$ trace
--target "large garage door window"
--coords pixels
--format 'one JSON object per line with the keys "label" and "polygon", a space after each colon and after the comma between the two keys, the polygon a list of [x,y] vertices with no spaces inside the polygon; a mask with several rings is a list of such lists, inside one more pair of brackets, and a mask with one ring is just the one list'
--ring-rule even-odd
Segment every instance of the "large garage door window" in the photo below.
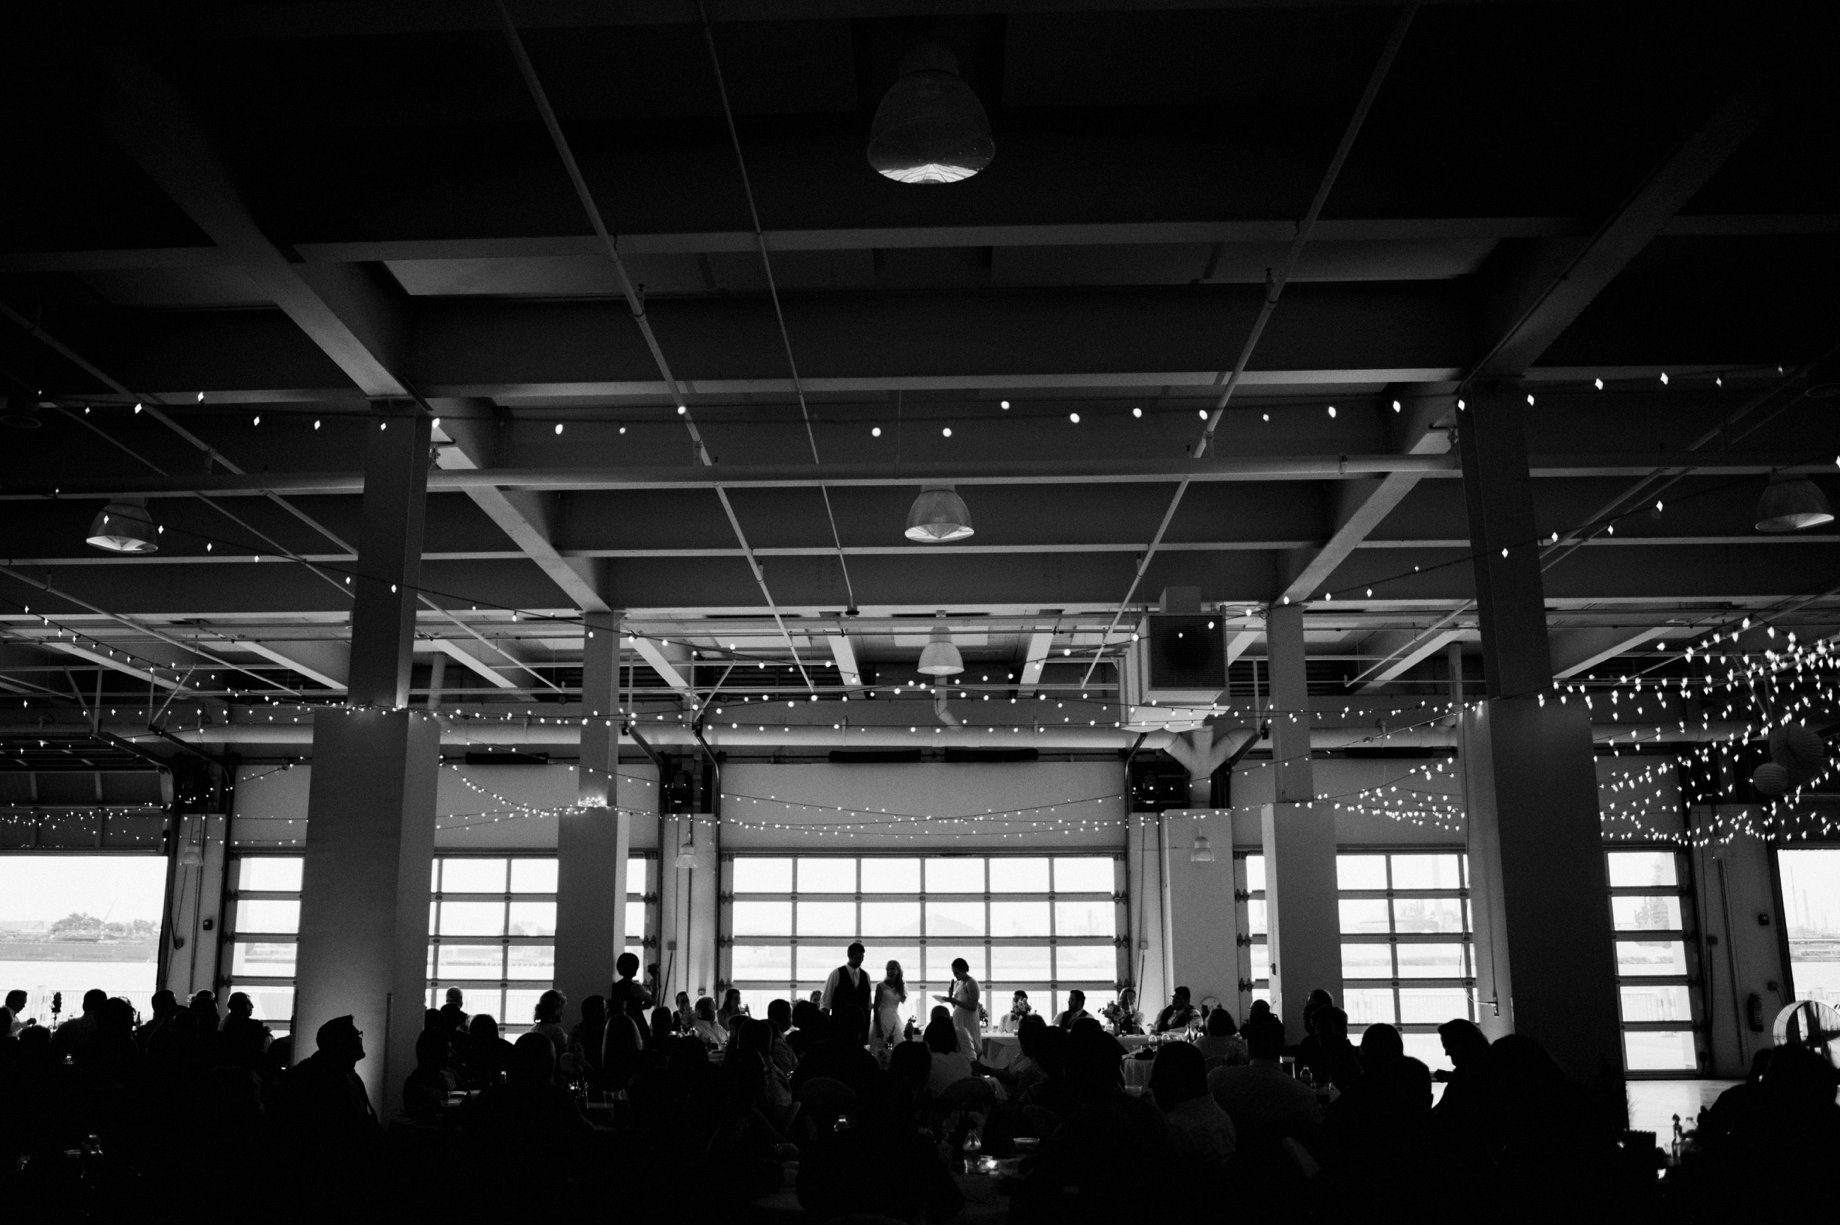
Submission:
{"label": "large garage door window", "polygon": [[1793,995],[1797,1000],[1817,1000],[1840,1008],[1840,848],[1777,850],[1781,892],[1788,942]]}
{"label": "large garage door window", "polygon": [[1697,1005],[1686,938],[1691,906],[1690,893],[1683,887],[1679,854],[1671,849],[1607,851],[1626,1066],[1631,1073],[1695,1072],[1699,1065],[1694,1021]]}
{"label": "large garage door window", "polygon": [[[554,983],[557,861],[554,856],[482,857],[438,857],[432,864],[428,969],[430,1007],[439,1004],[448,986],[462,989],[468,1012],[487,1012],[514,1029],[529,1024],[537,997]],[[299,856],[244,856],[234,861],[226,989],[249,992],[259,1015],[279,1033],[288,1029],[292,1019],[302,860]],[[630,949],[643,955],[643,944],[656,938],[649,904],[652,860],[642,857],[629,859],[626,921]]]}
{"label": "large garage door window", "polygon": [[936,994],[947,992],[954,957],[968,961],[993,1025],[1007,1012],[1013,990],[1027,990],[1034,1009],[1052,1014],[1062,1008],[1070,989],[1083,989],[1093,1009],[1111,999],[1119,980],[1120,862],[1112,856],[1006,857],[809,857],[735,856],[726,863],[725,975],[759,1017],[773,997],[798,998],[821,989],[831,970],[843,963],[847,944],[859,938],[867,948],[865,966],[878,982],[889,959],[902,963],[908,990],[907,1014],[924,1023]]}
{"label": "large garage door window", "polygon": [[64,1020],[80,1013],[83,993],[94,988],[128,1000],[144,1014],[157,984],[158,947],[166,883],[166,859],[150,855],[58,855],[37,853],[0,856],[0,991],[23,990],[28,994],[23,1016],[51,1025],[53,996],[61,994]]}

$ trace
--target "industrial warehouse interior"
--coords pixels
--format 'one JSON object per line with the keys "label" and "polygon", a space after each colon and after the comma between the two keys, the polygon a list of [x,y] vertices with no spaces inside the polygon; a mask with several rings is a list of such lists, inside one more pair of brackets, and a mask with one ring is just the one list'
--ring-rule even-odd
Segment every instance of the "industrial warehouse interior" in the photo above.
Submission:
{"label": "industrial warehouse interior", "polygon": [[1708,1219],[1830,1202],[1840,1063],[1840,528],[1840,127],[1827,60],[1840,18],[1822,7],[1532,3],[763,0],[224,0],[136,7],[73,3],[0,16],[0,991],[0,1202],[89,1219],[183,1201],[277,1222],[620,1209],[768,1222],[1105,1222],[1175,1213]]}

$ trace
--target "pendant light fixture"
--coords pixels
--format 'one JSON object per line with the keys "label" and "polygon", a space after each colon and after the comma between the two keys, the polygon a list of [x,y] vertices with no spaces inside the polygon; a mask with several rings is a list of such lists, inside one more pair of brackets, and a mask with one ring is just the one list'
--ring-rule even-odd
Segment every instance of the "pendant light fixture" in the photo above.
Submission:
{"label": "pendant light fixture", "polygon": [[909,509],[904,534],[907,539],[922,543],[945,543],[965,539],[975,534],[970,513],[966,504],[950,484],[925,485]]}
{"label": "pendant light fixture", "polygon": [[995,154],[988,116],[975,94],[959,74],[957,59],[943,44],[929,40],[914,45],[903,58],[899,78],[883,98],[873,118],[867,156],[872,167],[883,176],[903,184],[943,184],[961,181],[987,168]]}
{"label": "pendant light fixture", "polygon": [[945,626],[939,625],[932,631],[919,659],[918,671],[936,677],[947,677],[957,675],[965,671],[962,657]]}
{"label": "pendant light fixture", "polygon": [[1834,516],[1826,499],[1817,485],[1809,477],[1778,474],[1771,477],[1760,500],[1756,530],[1775,533],[1797,531],[1820,526],[1833,522]]}
{"label": "pendant light fixture", "polygon": [[145,499],[134,498],[110,502],[93,520],[86,541],[90,545],[103,551],[124,554],[148,554],[156,552],[158,529],[145,505]]}
{"label": "pendant light fixture", "polygon": [[1189,854],[1189,862],[1194,863],[1210,863],[1214,861],[1214,854],[1211,849],[1208,838],[1204,835],[1197,835],[1192,849]]}

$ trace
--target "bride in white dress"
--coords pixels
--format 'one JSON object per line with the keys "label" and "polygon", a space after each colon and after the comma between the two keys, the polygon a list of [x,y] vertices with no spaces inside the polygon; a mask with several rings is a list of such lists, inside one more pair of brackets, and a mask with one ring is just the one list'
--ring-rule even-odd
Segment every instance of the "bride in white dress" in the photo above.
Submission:
{"label": "bride in white dress", "polygon": [[871,1050],[884,1051],[891,1048],[902,1040],[903,1026],[901,1011],[907,1001],[902,967],[898,961],[887,962],[885,979],[876,985],[870,1040]]}

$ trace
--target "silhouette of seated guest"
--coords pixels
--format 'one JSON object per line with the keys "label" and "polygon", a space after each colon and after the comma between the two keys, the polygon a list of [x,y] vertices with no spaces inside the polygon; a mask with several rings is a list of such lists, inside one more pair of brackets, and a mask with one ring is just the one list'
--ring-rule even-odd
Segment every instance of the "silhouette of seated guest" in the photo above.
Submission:
{"label": "silhouette of seated guest", "polygon": [[878,1076],[879,1068],[874,1057],[867,1052],[860,1039],[860,1027],[840,1026],[834,1015],[819,1012],[809,1018],[809,1045],[792,1076],[790,1087],[795,1098],[808,1080],[825,1077],[839,1081],[861,1095]]}
{"label": "silhouette of seated guest", "polygon": [[462,1125],[473,1141],[480,1165],[497,1175],[498,1188],[514,1197],[536,1196],[553,1204],[564,1201],[567,1184],[581,1164],[593,1132],[567,1091],[556,1082],[556,1052],[548,1036],[534,1031],[520,1036],[514,1045],[506,1082],[485,1088],[463,1114]]}
{"label": "silhouette of seated guest", "polygon": [[[28,993],[20,989],[7,990],[4,1000],[4,1005],[0,1005],[0,1039],[18,1036],[26,1027],[35,1023],[24,1015],[29,999]],[[155,995],[164,994],[171,998],[171,992],[162,992]]]}
{"label": "silhouette of seated guest", "polygon": [[228,1017],[224,1021],[219,1034],[223,1062],[229,1065],[250,1070],[260,1067],[273,1035],[269,1027],[253,1017],[253,1003],[247,993],[235,992],[230,995],[227,1002]]}
{"label": "silhouette of seated guest", "polygon": [[797,1057],[802,1058],[815,1039],[812,1034],[814,1016],[824,1015],[818,1005],[813,1001],[802,999],[793,1003],[791,1010],[791,1028],[786,1035],[787,1043]]}
{"label": "silhouette of seated guest", "polygon": [[604,1080],[604,1049],[607,1037],[609,1015],[606,998],[599,995],[590,995],[581,1002],[581,1020],[570,1030],[569,1039],[570,1046],[580,1061],[583,1075],[592,1086],[598,1087]]}
{"label": "silhouette of seated guest", "polygon": [[541,1034],[551,1042],[557,1061],[569,1054],[570,1048],[568,1031],[562,1025],[568,1002],[567,996],[559,990],[551,989],[541,993],[533,1013],[533,1026],[529,1032]]}
{"label": "silhouette of seated guest", "polygon": [[513,1045],[501,1037],[496,1019],[489,1013],[473,1014],[468,1027],[468,1064],[464,1070],[464,1078],[468,1087],[479,1088],[495,1083],[508,1072]]}
{"label": "silhouette of seated guest", "polygon": [[1746,1208],[1754,1216],[1759,1191],[1765,1186],[1771,1201],[1786,1205],[1831,1202],[1834,1154],[1840,1151],[1840,1105],[1835,1105],[1840,1079],[1821,1051],[1797,1044],[1774,1047],[1756,1085],[1752,1100],[1721,1123],[1728,1129],[1715,1140],[1707,1155],[1712,1180],[1704,1187],[1706,1204],[1714,1211],[1734,1212]]}
{"label": "silhouette of seated guest", "polygon": [[189,1009],[198,1020],[200,1032],[204,1034],[216,1034],[221,1029],[221,1019],[217,1004],[215,993],[209,990],[200,990],[193,995],[188,1005]]}
{"label": "silhouette of seated guest", "polygon": [[797,1065],[798,1057],[789,1041],[794,1007],[786,999],[774,999],[768,1004],[767,1021],[773,1032],[773,1041],[770,1054],[772,1061],[782,1078],[789,1083],[791,1075]]}
{"label": "silhouette of seated guest", "polygon": [[1283,1046],[1283,1021],[1272,1010],[1268,1001],[1261,999],[1253,1001],[1249,1008],[1247,1022],[1241,1029],[1242,1035],[1248,1035],[1255,1019],[1262,1024],[1269,1023],[1276,1024],[1280,1038],[1280,1045]]}
{"label": "silhouette of seated guest", "polygon": [[370,1177],[380,1153],[382,1131],[365,1087],[355,1069],[366,1057],[363,1035],[349,1014],[326,1021],[316,1031],[317,1050],[290,1070],[284,1083],[282,1121],[287,1134],[282,1138],[291,1148],[290,1163],[300,1176],[296,1190],[310,1202],[329,1202]]}
{"label": "silhouette of seated guest", "polygon": [[677,1037],[677,1018],[670,1008],[663,1006],[653,1007],[650,1019],[650,1033],[648,1039],[648,1049],[661,1050]]}
{"label": "silhouette of seated guest", "polygon": [[928,1089],[936,1097],[949,1086],[974,1075],[970,1059],[960,1049],[961,1043],[959,1030],[949,1015],[931,1017],[924,1032],[923,1042],[931,1055]]}
{"label": "silhouette of seated guest", "polygon": [[1205,1026],[1206,1033],[1193,1044],[1207,1064],[1217,1060],[1228,1066],[1242,1066],[1249,1062],[1250,1057],[1244,1040],[1239,1034],[1237,1025],[1231,1013],[1223,1006],[1211,1010]]}
{"label": "silhouette of seated guest", "polygon": [[922,1043],[903,1042],[891,1048],[889,1073],[877,1077],[860,1098],[847,1129],[819,1133],[802,1154],[797,1185],[800,1204],[812,1220],[821,1222],[843,1217],[873,1217],[926,1225],[942,1225],[963,1210],[964,1197],[935,1144],[916,1124],[915,1083],[926,1078],[926,1049]]}
{"label": "silhouette of seated guest", "polygon": [[134,1009],[127,999],[108,998],[96,1012],[97,1028],[83,1043],[77,1056],[79,1068],[90,1083],[119,1085],[137,1074],[142,1061],[141,1052],[134,1042]]}
{"label": "silhouette of seated guest", "polygon": [[691,1032],[701,1039],[709,1050],[720,1050],[726,1045],[727,1034],[718,1022],[715,1001],[710,997],[702,996],[694,1004]]}
{"label": "silhouette of seated guest", "polygon": [[[1401,1036],[1392,1025],[1376,1024],[1364,1031],[1360,1048],[1364,1074],[1325,1111],[1324,1130],[1330,1162],[1367,1189],[1376,1203],[1393,1202],[1403,1210],[1420,1191],[1417,1184],[1430,1179],[1431,1151],[1429,1141],[1432,1099],[1430,1071],[1421,1061],[1405,1056]],[[1318,1034],[1322,1032],[1324,1010],[1318,1017]]]}
{"label": "silhouette of seated guest", "polygon": [[1186,1029],[1196,1015],[1191,999],[1189,987],[1179,986],[1175,988],[1171,1003],[1160,1012],[1155,1023],[1153,1032],[1160,1033]]}
{"label": "silhouette of seated guest", "polygon": [[438,1026],[425,1029],[418,1035],[415,1050],[417,1065],[406,1079],[403,1092],[403,1110],[410,1117],[425,1120],[433,1120],[445,1104],[449,1093],[457,1088],[457,1081],[448,1065],[449,1045],[444,1031]]}
{"label": "silhouette of seated guest", "polygon": [[82,1047],[97,1030],[99,1023],[99,1011],[107,1002],[108,996],[102,989],[93,988],[86,991],[82,998],[81,1013],[65,1022],[56,1029],[53,1041],[53,1050],[60,1059],[67,1056],[79,1057]]}
{"label": "silhouette of seated guest", "polygon": [[1269,1010],[1260,1011],[1255,1004],[1241,1033],[1247,1041],[1249,1060],[1248,1065],[1214,1068],[1207,1077],[1210,1093],[1235,1122],[1239,1151],[1273,1160],[1282,1140],[1292,1138],[1306,1145],[1314,1145],[1323,1112],[1313,1090],[1285,1073],[1278,1063],[1283,1047],[1283,1028]]}
{"label": "silhouette of seated guest", "polygon": [[1439,1025],[1438,1032],[1444,1052],[1452,1064],[1452,1070],[1434,1073],[1434,1079],[1445,1082],[1444,1092],[1433,1110],[1433,1128],[1445,1143],[1471,1150],[1485,1144],[1488,1125],[1486,1110],[1487,1088],[1485,1082],[1490,1046],[1488,1038],[1472,1021],[1456,1018]]}
{"label": "silhouette of seated guest", "polygon": [[459,987],[450,987],[446,989],[444,1002],[440,1010],[443,1026],[450,1030],[466,1031],[470,1019],[464,1008],[464,995]]}
{"label": "silhouette of seated guest", "polygon": [[1322,1005],[1313,1015],[1314,1032],[1307,1035],[1300,1044],[1297,1055],[1297,1063],[1310,1068],[1314,1082],[1333,1084],[1339,1093],[1347,1093],[1360,1078],[1363,1071],[1362,1059],[1348,1038],[1348,1018],[1345,1011],[1333,1005]]}
{"label": "silhouette of seated guest", "polygon": [[1017,1194],[1020,1217],[1061,1216],[1076,1206],[1079,1219],[1098,1221],[1157,1218],[1168,1210],[1174,1185],[1170,1128],[1152,1098],[1128,1095],[1122,1087],[1120,1063],[1125,1050],[1113,1036],[1079,1027],[1067,1034],[1063,1093],[1059,1101],[1063,1122],[1052,1135],[1044,1137],[1032,1167]]}
{"label": "silhouette of seated guest", "polygon": [[135,1039],[142,1051],[148,1050],[155,1036],[164,1028],[179,1009],[174,992],[164,988],[155,992],[151,998],[149,1018],[136,1030]]}
{"label": "silhouette of seated guest", "polygon": [[1238,1146],[1233,1121],[1209,1092],[1204,1054],[1195,1044],[1173,1043],[1159,1048],[1152,1065],[1149,1087],[1157,1106],[1161,1109],[1169,1127],[1171,1152],[1177,1167],[1177,1178],[1191,1180],[1219,1175],[1227,1169]]}

